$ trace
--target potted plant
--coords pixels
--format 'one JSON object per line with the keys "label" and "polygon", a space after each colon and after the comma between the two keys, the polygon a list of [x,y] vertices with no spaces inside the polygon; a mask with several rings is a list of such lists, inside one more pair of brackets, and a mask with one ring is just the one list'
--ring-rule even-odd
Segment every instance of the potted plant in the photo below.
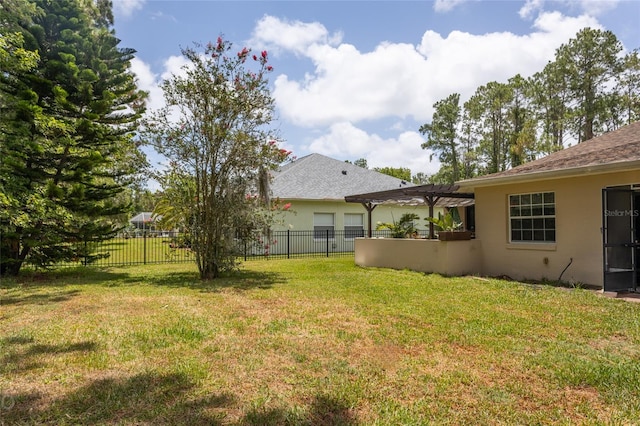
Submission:
{"label": "potted plant", "polygon": [[442,241],[469,240],[473,232],[461,230],[462,222],[457,222],[454,218],[451,212],[447,212],[444,216],[439,213],[438,218],[429,217],[424,219],[434,224],[438,229],[438,239]]}
{"label": "potted plant", "polygon": [[414,221],[421,219],[417,214],[413,213],[404,213],[400,218],[400,219],[397,223],[394,219],[394,223],[386,223],[378,222],[375,230],[386,229],[390,229],[392,238],[409,238],[418,234]]}

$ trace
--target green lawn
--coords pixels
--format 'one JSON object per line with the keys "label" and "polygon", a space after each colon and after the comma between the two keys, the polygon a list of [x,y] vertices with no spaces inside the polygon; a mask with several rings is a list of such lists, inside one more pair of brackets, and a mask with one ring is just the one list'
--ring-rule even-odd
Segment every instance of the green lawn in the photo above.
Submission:
{"label": "green lawn", "polygon": [[236,276],[210,283],[199,282],[193,265],[174,264],[117,268],[101,271],[70,270],[0,282],[0,424],[146,424],[231,425],[476,424],[636,424],[640,416],[640,304],[604,298],[589,290],[574,290],[470,277],[448,278],[405,271],[358,268],[347,258],[250,261]]}

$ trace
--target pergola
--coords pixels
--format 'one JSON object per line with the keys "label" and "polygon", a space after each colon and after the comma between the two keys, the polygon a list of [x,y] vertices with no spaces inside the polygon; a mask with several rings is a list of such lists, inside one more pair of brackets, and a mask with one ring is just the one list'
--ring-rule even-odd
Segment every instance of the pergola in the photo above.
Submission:
{"label": "pergola", "polygon": [[[435,206],[448,207],[468,206],[474,204],[474,194],[470,193],[461,193],[457,192],[460,186],[449,184],[440,185],[433,184],[399,188],[390,190],[355,195],[345,196],[345,202],[360,203],[367,209],[368,217],[368,237],[371,238],[372,234],[372,222],[371,213],[378,205],[383,204],[420,205],[425,204],[429,206],[429,216],[433,217]],[[430,238],[434,238],[434,224],[430,222],[429,227]]]}

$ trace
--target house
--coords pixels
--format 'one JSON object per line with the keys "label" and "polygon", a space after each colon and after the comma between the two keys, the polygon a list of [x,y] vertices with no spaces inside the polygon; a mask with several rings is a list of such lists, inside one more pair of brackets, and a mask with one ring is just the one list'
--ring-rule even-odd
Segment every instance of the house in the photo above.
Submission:
{"label": "house", "polygon": [[476,209],[475,213],[476,235],[482,246],[482,273],[488,275],[505,275],[518,279],[548,279],[596,285],[612,291],[635,289],[639,285],[640,265],[640,121],[506,171],[460,182],[460,190],[475,193]]}
{"label": "house", "polygon": [[155,222],[161,218],[155,215],[151,212],[141,212],[134,216],[129,221],[136,229],[143,230],[155,230]]}
{"label": "house", "polygon": [[[305,231],[312,230],[317,234],[328,231],[332,233],[342,231],[360,236],[370,229],[362,207],[345,202],[345,196],[356,193],[380,191],[397,188],[414,186],[412,183],[319,154],[315,153],[298,159],[285,165],[281,169],[274,173],[271,185],[272,197],[280,199],[282,203],[291,203],[291,210],[286,212],[279,224],[273,226],[275,230],[296,230]],[[428,210],[421,206],[408,206],[388,205],[375,210],[371,225],[374,230],[377,222],[391,223],[400,219],[403,213],[416,213],[421,218],[416,224],[418,229],[425,230],[429,227],[424,219],[428,214]]]}
{"label": "house", "polygon": [[[552,280],[600,286],[606,291],[636,291],[640,286],[640,121],[619,129],[506,171],[468,180],[457,182],[457,192],[475,194],[475,240],[458,242],[416,241],[405,253],[412,253],[391,265],[389,260],[380,256],[381,251],[398,253],[400,248],[385,247],[373,240],[356,241],[356,263],[366,266],[410,267],[420,270],[458,274],[474,273],[492,276],[507,276],[521,280]],[[438,254],[444,265],[424,261]]]}

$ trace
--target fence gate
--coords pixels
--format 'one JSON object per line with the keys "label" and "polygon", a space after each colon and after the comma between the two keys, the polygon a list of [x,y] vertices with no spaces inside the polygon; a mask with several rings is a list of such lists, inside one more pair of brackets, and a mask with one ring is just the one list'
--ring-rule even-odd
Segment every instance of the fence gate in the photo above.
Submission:
{"label": "fence gate", "polygon": [[639,283],[640,271],[640,191],[631,186],[621,186],[603,189],[603,249],[604,291],[637,291]]}

